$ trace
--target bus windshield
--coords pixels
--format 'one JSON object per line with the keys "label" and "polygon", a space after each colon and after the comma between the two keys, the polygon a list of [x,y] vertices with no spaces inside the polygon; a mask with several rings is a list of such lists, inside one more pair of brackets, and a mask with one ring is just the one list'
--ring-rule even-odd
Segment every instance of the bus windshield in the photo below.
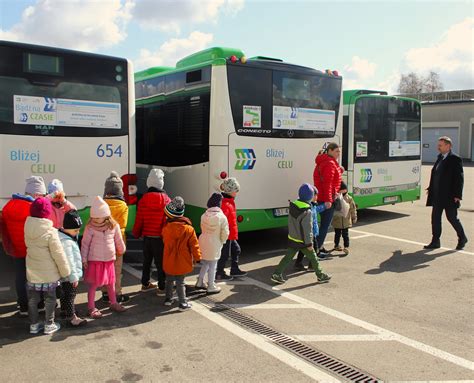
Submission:
{"label": "bus windshield", "polygon": [[291,65],[280,64],[279,68],[275,65],[271,67],[266,67],[261,63],[257,64],[235,65],[228,64],[227,71],[230,100],[235,127],[237,134],[264,137],[301,138],[309,138],[334,137],[339,111],[342,82],[341,77],[333,77],[311,69],[298,67],[296,71]]}
{"label": "bus windshield", "polygon": [[128,114],[127,61],[123,59],[108,58],[65,51],[42,49],[38,47],[26,48],[20,45],[16,46],[0,44],[0,56],[4,59],[0,68],[0,134],[72,136],[116,136],[128,134]]}
{"label": "bus windshield", "polygon": [[[361,97],[356,101],[354,119],[354,144],[355,162],[375,162],[420,159],[421,111],[420,104],[414,101],[383,97]],[[357,150],[362,147],[366,150]]]}

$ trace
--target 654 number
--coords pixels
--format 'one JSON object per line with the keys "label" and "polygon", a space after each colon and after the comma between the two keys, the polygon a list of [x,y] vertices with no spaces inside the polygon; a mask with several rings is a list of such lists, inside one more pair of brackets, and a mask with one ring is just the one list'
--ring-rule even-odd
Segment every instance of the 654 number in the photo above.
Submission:
{"label": "654 number", "polygon": [[121,145],[116,146],[115,148],[113,144],[100,144],[97,148],[96,153],[99,158],[107,157],[108,158],[115,156],[122,157],[122,150]]}

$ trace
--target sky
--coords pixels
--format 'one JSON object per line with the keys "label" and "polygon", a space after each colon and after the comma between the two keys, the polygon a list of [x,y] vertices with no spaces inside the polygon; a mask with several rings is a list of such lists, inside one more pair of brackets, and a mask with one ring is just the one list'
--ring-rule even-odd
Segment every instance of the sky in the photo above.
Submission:
{"label": "sky", "polygon": [[214,46],[227,46],[241,49],[247,57],[259,55],[280,58],[287,62],[321,69],[337,69],[343,77],[344,89],[367,88],[396,92],[401,73],[415,72],[422,76],[433,70],[439,74],[445,90],[474,89],[474,1],[417,1],[411,0],[383,1],[379,0],[351,1],[187,0],[0,0],[0,40],[10,40],[89,51],[129,58],[138,70],[161,65],[174,66],[178,60],[199,50]]}

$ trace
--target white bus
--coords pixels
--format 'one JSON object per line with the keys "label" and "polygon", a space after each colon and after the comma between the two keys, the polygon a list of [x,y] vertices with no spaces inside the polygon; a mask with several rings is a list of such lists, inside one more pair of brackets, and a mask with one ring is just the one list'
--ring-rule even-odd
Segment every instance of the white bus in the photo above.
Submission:
{"label": "white bus", "polygon": [[370,90],[348,90],[343,93],[344,100],[343,119],[343,148],[342,163],[347,171],[344,176],[347,177],[349,192],[353,194],[354,199],[359,209],[403,202],[419,200],[421,195],[421,106],[418,100],[405,97],[395,96],[390,96],[385,92]]}
{"label": "white bus", "polygon": [[54,178],[62,179],[68,199],[78,207],[83,218],[87,219],[89,207],[93,196],[102,195],[105,178],[115,169],[128,184],[131,173],[135,173],[135,140],[133,68],[126,59],[33,45],[0,41],[0,210],[14,193],[23,193],[25,186],[25,179],[31,175],[39,175],[45,179],[46,184]]}
{"label": "white bus", "polygon": [[246,231],[283,226],[287,224],[288,200],[297,197],[298,187],[304,182],[312,182],[316,154],[329,140],[341,143],[342,135],[342,78],[335,72],[318,70],[286,63],[281,60],[265,57],[246,58],[241,50],[217,47],[198,52],[179,61],[175,67],[155,67],[136,73],[137,143],[137,172],[139,190],[143,190],[149,168],[160,167],[165,171],[165,189],[171,196],[180,195],[185,199],[187,216],[198,226],[209,195],[217,190],[225,177],[237,177],[242,189],[237,197],[239,230]]}

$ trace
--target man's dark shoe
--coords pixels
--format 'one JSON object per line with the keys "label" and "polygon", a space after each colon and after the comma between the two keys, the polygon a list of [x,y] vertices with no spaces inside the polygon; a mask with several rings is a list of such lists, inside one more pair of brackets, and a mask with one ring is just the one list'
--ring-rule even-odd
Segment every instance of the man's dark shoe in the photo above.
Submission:
{"label": "man's dark shoe", "polygon": [[427,245],[424,246],[424,249],[437,249],[441,247],[441,246],[439,241],[433,241]]}
{"label": "man's dark shoe", "polygon": [[231,270],[230,275],[232,277],[243,277],[247,276],[248,273],[239,269],[235,269],[237,270]]}
{"label": "man's dark shoe", "polygon": [[456,250],[460,250],[464,249],[465,246],[468,241],[467,237],[465,237],[463,238],[458,240],[458,243],[456,247]]}

